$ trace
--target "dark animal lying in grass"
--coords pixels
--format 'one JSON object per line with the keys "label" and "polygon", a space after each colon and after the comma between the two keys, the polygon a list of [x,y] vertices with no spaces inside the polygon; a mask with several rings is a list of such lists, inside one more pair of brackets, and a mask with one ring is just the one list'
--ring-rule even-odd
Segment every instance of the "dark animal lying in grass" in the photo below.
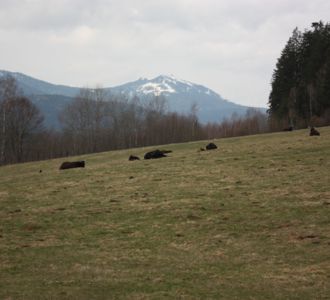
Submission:
{"label": "dark animal lying in grass", "polygon": [[129,161],[141,160],[140,159],[140,158],[136,156],[132,155],[129,156]]}
{"label": "dark animal lying in grass", "polygon": [[85,161],[76,161],[74,162],[63,162],[60,167],[59,169],[61,170],[73,168],[84,168],[85,166]]}
{"label": "dark animal lying in grass", "polygon": [[294,130],[293,126],[289,126],[289,127],[283,129],[283,131],[293,131]]}
{"label": "dark animal lying in grass", "polygon": [[206,150],[212,150],[217,149],[217,147],[214,143],[210,143],[206,146]]}
{"label": "dark animal lying in grass", "polygon": [[313,127],[311,127],[310,130],[310,136],[320,136],[320,133]]}
{"label": "dark animal lying in grass", "polygon": [[157,150],[152,151],[147,153],[144,155],[144,159],[156,159],[164,157],[167,157],[163,152],[157,149]]}

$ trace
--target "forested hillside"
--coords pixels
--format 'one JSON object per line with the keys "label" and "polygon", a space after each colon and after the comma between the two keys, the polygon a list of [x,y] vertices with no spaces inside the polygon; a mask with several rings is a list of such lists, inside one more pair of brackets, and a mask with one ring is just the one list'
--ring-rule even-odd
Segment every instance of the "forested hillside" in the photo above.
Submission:
{"label": "forested hillside", "polygon": [[[234,116],[220,123],[201,124],[198,119],[196,110],[193,105],[190,114],[181,114],[167,110],[166,99],[161,96],[151,97],[148,102],[142,101],[137,97],[128,100],[124,95],[109,95],[102,88],[88,89],[81,89],[78,95],[71,101],[58,103],[59,119],[62,125],[62,131],[54,131],[43,125],[44,115],[28,97],[22,95],[15,78],[10,76],[0,79],[0,165],[59,157],[107,151],[112,150],[191,141],[196,140],[261,133],[268,131],[267,116],[260,111],[251,109],[242,117]],[[51,95],[54,101],[59,100],[55,95]]]}
{"label": "forested hillside", "polygon": [[284,126],[303,127],[311,125],[317,126],[330,124],[330,23],[317,22],[319,23],[313,23],[311,29],[302,32],[296,27],[281,54],[273,74],[272,83],[272,88],[269,99],[269,110],[273,123],[279,125]]}

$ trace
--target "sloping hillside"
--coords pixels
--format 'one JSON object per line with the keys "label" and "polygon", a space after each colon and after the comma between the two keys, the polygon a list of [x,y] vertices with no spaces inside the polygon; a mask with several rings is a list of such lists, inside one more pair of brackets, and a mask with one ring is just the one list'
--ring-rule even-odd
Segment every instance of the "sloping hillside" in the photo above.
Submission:
{"label": "sloping hillside", "polygon": [[9,75],[15,78],[17,82],[19,87],[25,95],[55,95],[59,96],[60,95],[68,97],[75,97],[79,92],[79,88],[62,85],[53,84],[42,80],[37,79],[19,72],[13,72],[2,70],[0,70],[0,77]]}
{"label": "sloping hillside", "polygon": [[169,157],[157,160],[128,162],[129,153],[141,156],[150,148],[103,153],[70,159],[86,159],[86,169],[57,170],[63,159],[0,167],[0,299],[7,299],[261,299],[326,299],[330,293],[330,211],[329,169],[330,143],[330,128],[320,128],[321,137],[309,137],[307,130],[214,141],[220,148],[212,151],[198,151],[206,142],[171,145],[161,148],[173,150]]}

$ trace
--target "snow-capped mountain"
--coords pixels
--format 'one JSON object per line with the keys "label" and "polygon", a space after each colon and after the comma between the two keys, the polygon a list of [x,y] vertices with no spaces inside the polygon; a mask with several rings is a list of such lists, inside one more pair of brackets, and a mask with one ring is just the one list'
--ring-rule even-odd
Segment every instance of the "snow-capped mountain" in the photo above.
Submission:
{"label": "snow-capped mountain", "polygon": [[111,89],[112,93],[118,93],[125,94],[129,97],[136,95],[142,99],[152,96],[164,96],[168,102],[169,110],[184,113],[189,113],[193,104],[197,105],[197,114],[201,122],[205,123],[210,122],[218,122],[229,117],[234,113],[240,115],[245,114],[248,107],[233,103],[224,99],[218,94],[207,87],[184,80],[178,79],[173,76],[162,75],[152,79],[141,78],[136,81],[125,84]]}
{"label": "snow-capped mountain", "polygon": [[146,95],[158,96],[162,95],[167,96],[171,94],[185,93],[195,89],[195,91],[204,92],[210,92],[210,90],[202,86],[183,80],[175,78],[173,75],[162,75],[150,80],[145,78],[141,78],[136,81],[132,82],[113,88],[113,90],[118,91],[133,93],[141,96]]}
{"label": "snow-capped mountain", "polygon": [[[197,105],[197,115],[202,123],[222,121],[225,118],[230,118],[232,114],[243,115],[248,108],[223,99],[220,95],[208,88],[198,84],[176,78],[172,75],[162,75],[152,79],[141,78],[135,81],[118,86],[104,89],[110,94],[122,94],[131,99],[135,94],[143,101],[155,96],[162,96],[167,100],[168,110],[183,113],[190,113],[193,105]],[[79,92],[79,88],[61,85],[57,85],[33,78],[24,74],[0,70],[0,78],[7,75],[13,76],[16,80],[20,89],[37,105],[45,116],[46,125],[56,127],[60,126],[57,116],[67,103],[69,103]],[[266,111],[262,107],[261,110]]]}

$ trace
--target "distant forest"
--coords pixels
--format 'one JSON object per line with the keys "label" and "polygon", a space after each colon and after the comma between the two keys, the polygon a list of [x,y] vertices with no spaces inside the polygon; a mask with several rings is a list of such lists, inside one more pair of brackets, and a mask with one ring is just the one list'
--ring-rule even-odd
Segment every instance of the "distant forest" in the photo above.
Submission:
{"label": "distant forest", "polygon": [[191,141],[260,133],[268,131],[267,115],[252,109],[248,110],[244,117],[233,116],[219,124],[201,124],[198,119],[196,107],[192,105],[190,113],[186,115],[168,111],[165,97],[155,97],[147,101],[141,101],[137,96],[130,100],[122,96],[108,95],[101,88],[89,89],[81,89],[79,94],[63,110],[58,117],[62,125],[62,130],[53,130],[43,127],[43,117],[39,110],[28,98],[21,94],[13,77],[8,76],[0,79],[0,165],[69,156],[113,150]]}
{"label": "distant forest", "polygon": [[316,22],[312,24],[311,29],[301,32],[296,27],[283,50],[275,68],[272,79],[272,88],[269,100],[269,113],[273,126],[290,126],[296,128],[303,128],[307,126],[321,126],[330,124],[330,23]]}

